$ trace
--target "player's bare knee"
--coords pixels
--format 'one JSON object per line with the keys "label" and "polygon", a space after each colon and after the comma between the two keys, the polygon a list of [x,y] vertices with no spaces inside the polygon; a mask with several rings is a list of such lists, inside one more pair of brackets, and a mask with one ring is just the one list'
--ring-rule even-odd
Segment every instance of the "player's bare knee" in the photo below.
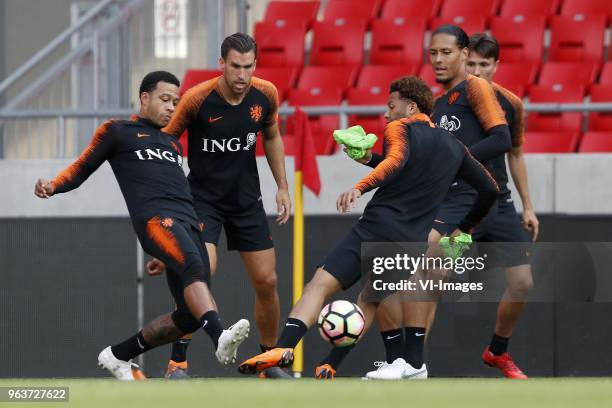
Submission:
{"label": "player's bare knee", "polygon": [[264,295],[272,295],[276,293],[277,287],[277,275],[275,270],[273,270],[268,272],[260,274],[253,279],[253,285],[256,292],[259,296]]}
{"label": "player's bare knee", "polygon": [[533,288],[534,283],[533,282],[533,278],[530,276],[524,276],[526,277],[521,277],[510,282],[509,281],[508,287],[509,291],[514,295],[519,296],[526,296]]}

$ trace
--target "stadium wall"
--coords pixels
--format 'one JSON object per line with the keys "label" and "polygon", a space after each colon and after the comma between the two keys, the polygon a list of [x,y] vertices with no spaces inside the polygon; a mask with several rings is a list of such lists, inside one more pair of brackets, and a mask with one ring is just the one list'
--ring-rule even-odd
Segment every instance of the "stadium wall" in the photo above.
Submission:
{"label": "stadium wall", "polygon": [[[106,217],[127,216],[127,211],[119,189],[108,164],[104,164],[95,174],[76,191],[45,201],[37,199],[33,194],[33,185],[38,177],[52,177],[72,161],[68,160],[0,160],[0,172],[3,184],[3,194],[0,198],[0,217]],[[608,188],[608,173],[612,165],[612,154],[565,154],[561,155],[526,155],[531,196],[536,210],[539,214],[603,215],[612,213],[612,190]],[[318,198],[306,189],[304,208],[306,215],[336,215],[335,202],[339,193],[352,187],[370,168],[353,162],[341,156],[318,157],[323,190]],[[269,215],[274,214],[276,185],[265,159],[260,157],[258,163],[264,205]],[[286,159],[291,194],[293,195],[293,157]],[[354,212],[362,212],[368,199],[366,195]],[[521,208],[518,196],[511,184],[517,208]]]}
{"label": "stadium wall", "polygon": [[[46,217],[42,218],[0,218],[0,362],[0,377],[95,377],[108,375],[96,367],[96,354],[107,345],[120,341],[137,330],[137,242],[127,217]],[[612,303],[574,303],[533,303],[528,305],[512,340],[511,351],[524,370],[532,376],[600,376],[612,374],[612,358],[606,349],[611,327],[609,323]],[[493,329],[496,305],[492,303],[442,303],[439,308],[437,320],[429,340],[427,361],[431,376],[496,376],[498,372],[485,368],[480,361],[480,353],[489,340]],[[220,242],[220,263],[213,287],[225,323],[230,324],[242,316],[253,322],[253,294],[237,253],[227,251],[223,236]],[[587,216],[543,215],[542,220],[542,241],[611,241],[612,216]],[[306,218],[306,279],[310,278],[316,266],[356,220],[356,216],[313,216]],[[291,225],[278,228],[270,217],[270,223],[276,246],[282,316],[287,316],[291,301]],[[189,350],[191,369],[196,376],[237,376],[235,368],[222,367],[212,359],[210,340],[202,333],[198,333]],[[374,329],[362,341],[343,366],[342,375],[358,376],[372,368],[372,361],[383,359],[382,341]],[[163,277],[144,277],[144,308],[146,321],[172,310],[173,306]],[[313,329],[305,339],[305,375],[312,376],[313,369],[328,348]],[[146,353],[144,361],[148,376],[162,376],[169,353],[169,345]],[[257,330],[255,329],[239,354],[242,358],[258,351]],[[591,279],[592,272],[586,268],[575,271],[580,281]],[[354,289],[338,298],[355,299],[357,293]]]}

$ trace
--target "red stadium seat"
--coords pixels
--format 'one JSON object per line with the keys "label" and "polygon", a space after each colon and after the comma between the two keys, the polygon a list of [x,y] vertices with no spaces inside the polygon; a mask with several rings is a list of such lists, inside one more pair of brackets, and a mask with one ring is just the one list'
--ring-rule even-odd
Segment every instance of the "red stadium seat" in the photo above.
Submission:
{"label": "red stadium seat", "polygon": [[387,97],[389,86],[392,81],[398,78],[409,75],[416,75],[417,71],[417,65],[365,65],[362,69],[357,80],[356,88],[364,89],[369,91],[373,94],[382,94]]}
{"label": "red stadium seat", "polygon": [[[608,131],[612,131],[612,112],[593,112],[589,114],[588,130]],[[612,84],[596,84],[591,87],[590,92],[590,101],[597,103],[603,102],[612,103]]]}
{"label": "red stadium seat", "polygon": [[340,24],[333,22],[318,22],[314,24],[313,35],[313,39],[310,57],[310,65],[330,65],[357,66],[363,64],[365,28],[358,22],[347,22]]}
{"label": "red stadium seat", "polygon": [[451,24],[459,26],[469,35],[480,32],[484,32],[486,27],[486,17],[479,15],[466,15],[468,16],[444,17],[432,18],[429,22],[429,28],[433,31],[442,25]]}
{"label": "red stadium seat", "polygon": [[500,60],[504,63],[509,62],[521,62],[525,61],[534,62],[538,62],[542,60],[544,42],[545,18],[542,16],[529,16],[520,18],[512,17],[495,17],[491,19],[491,33],[496,38],[499,43],[501,50]]}
{"label": "red stadium seat", "polygon": [[382,10],[380,18],[386,20],[410,21],[415,18],[423,18],[427,19],[436,16],[443,0],[425,1],[419,0],[386,0]]}
{"label": "red stadium seat", "polygon": [[596,132],[586,132],[583,136],[580,144],[579,151],[581,153],[597,153],[612,152],[612,131],[604,132]]}
{"label": "red stadium seat", "polygon": [[285,26],[300,26],[304,29],[308,28],[315,22],[320,2],[318,1],[270,1],[266,8],[264,19],[263,21],[275,23],[278,27]]}
{"label": "red stadium seat", "polygon": [[494,81],[514,93],[521,98],[524,97],[527,89],[535,80],[537,69],[537,64],[533,63],[509,62],[501,62],[498,65],[497,70],[494,76]]}
{"label": "red stadium seat", "polygon": [[595,82],[597,71],[597,64],[590,62],[547,62],[542,68],[539,77],[538,84],[543,85],[552,85],[556,84],[567,85],[581,85],[587,88],[591,83]]}
{"label": "red stadium seat", "polygon": [[[528,115],[527,127],[529,131],[542,131],[579,132],[582,127],[582,113],[576,112],[550,113],[543,113],[533,112]],[[543,102],[568,103],[579,103],[583,101],[584,93],[584,87],[577,85],[555,85],[549,86],[535,85],[530,88],[530,102],[536,103]]]}
{"label": "red stadium seat", "polygon": [[338,67],[325,67],[309,66],[304,68],[299,78],[297,88],[302,90],[306,90],[315,94],[324,90],[331,89],[339,89],[342,94],[349,88],[352,87],[355,81],[357,70],[356,68]]}
{"label": "red stadium seat", "polygon": [[409,22],[402,22],[398,20],[375,20],[372,26],[372,41],[370,50],[369,61],[370,64],[414,64],[420,65],[423,61],[423,41],[426,25],[425,20],[419,20],[415,19]]}
{"label": "red stadium seat", "polygon": [[258,53],[257,62],[258,66],[288,66],[301,67],[304,63],[304,42],[305,30],[296,25],[277,26],[275,23],[265,22],[260,22],[255,25],[254,34],[258,49]]}
{"label": "red stadium seat", "polygon": [[478,16],[486,18],[496,15],[499,3],[499,0],[444,0],[440,13],[440,17],[459,17]]}
{"label": "red stadium seat", "polygon": [[525,153],[572,153],[576,151],[579,140],[579,132],[526,132],[525,137],[525,141],[523,147]]}
{"label": "red stadium seat", "polygon": [[[410,65],[393,65],[387,66],[367,65],[362,68],[355,88],[349,89],[347,98],[349,105],[386,105],[388,100],[389,86],[392,81],[403,76],[416,74],[416,66]],[[381,140],[386,122],[383,114],[374,116],[368,115],[349,115],[349,125],[352,126],[358,124],[364,127],[367,132],[376,134]],[[375,152],[382,152],[382,145],[377,143],[374,148]]]}
{"label": "red stadium seat", "polygon": [[591,15],[596,16],[610,16],[612,13],[612,9],[609,0],[564,0],[561,10],[561,15],[570,17]]}
{"label": "red stadium seat", "polygon": [[[378,136],[378,140],[372,150],[377,153],[382,153],[382,140],[386,123],[384,118],[384,114],[374,116],[370,115],[349,115],[348,120],[349,126],[360,125],[364,128],[367,133],[373,133]],[[368,89],[362,89],[354,88],[349,90],[347,98],[349,105],[387,105],[388,95],[387,89],[383,92],[373,93]]]}
{"label": "red stadium seat", "polygon": [[276,86],[279,95],[279,99],[281,102],[286,99],[288,90],[292,88],[296,82],[299,73],[299,69],[294,67],[261,67],[257,66],[254,75],[260,78],[270,81]]}
{"label": "red stadium seat", "polygon": [[612,85],[612,62],[609,62],[605,63],[601,72],[600,77],[598,83],[604,85]]}
{"label": "red stadium seat", "polygon": [[351,0],[328,0],[327,6],[325,8],[323,14],[323,21],[328,22],[333,22],[343,24],[347,22],[359,22],[368,26],[370,25],[371,21],[377,17],[382,1],[380,0],[361,0],[357,1]]}
{"label": "red stadium seat", "polygon": [[578,20],[572,17],[560,16],[554,16],[551,21],[551,43],[548,52],[548,61],[589,61],[600,62],[603,58],[605,25],[606,17],[602,16],[591,16]]}
{"label": "red stadium seat", "polygon": [[426,64],[421,67],[418,76],[424,80],[425,82],[429,84],[433,94],[436,96],[443,94],[444,90],[442,86],[436,82],[435,75],[432,68],[430,64]]}
{"label": "red stadium seat", "polygon": [[555,14],[559,6],[560,0],[504,0],[501,8],[500,15],[505,17],[530,16],[540,16],[549,17]]}
{"label": "red stadium seat", "polygon": [[187,69],[183,78],[179,92],[181,96],[189,89],[196,85],[200,83],[221,75],[221,71],[219,69],[211,70]]}
{"label": "red stadium seat", "polygon": [[[322,155],[332,154],[336,149],[336,144],[332,138],[333,131],[339,128],[339,119],[338,115],[323,115],[319,116],[309,116],[309,121],[315,146],[316,153]],[[342,93],[337,89],[326,89],[316,93],[305,90],[299,90],[293,89],[289,91],[288,103],[292,106],[325,106],[340,105],[342,98]],[[295,133],[293,119],[289,116],[286,126],[286,134],[291,135]]]}

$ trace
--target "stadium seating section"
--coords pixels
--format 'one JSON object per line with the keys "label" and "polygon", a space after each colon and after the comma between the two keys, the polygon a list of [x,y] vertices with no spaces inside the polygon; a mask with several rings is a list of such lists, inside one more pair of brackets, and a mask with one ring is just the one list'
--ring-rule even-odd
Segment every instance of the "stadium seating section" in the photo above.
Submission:
{"label": "stadium seating section", "polygon": [[[487,30],[498,39],[501,47],[500,63],[494,80],[530,103],[555,103],[612,102],[612,50],[605,37],[612,27],[612,0],[375,0],[281,1],[273,0],[268,2],[263,19],[254,25],[253,30],[258,46],[257,76],[271,81],[278,87],[280,102],[291,106],[386,105],[389,82],[403,75],[420,75],[437,95],[444,91],[436,81],[426,55],[431,32],[440,25],[448,23],[460,25],[469,35]],[[612,113],[598,112],[587,114],[572,112],[551,113],[533,112],[528,115],[525,148],[528,153],[612,152]],[[337,115],[310,116],[309,121],[318,154],[330,154],[336,151],[330,132],[340,125]],[[361,124],[368,131],[381,136],[385,127],[384,115],[348,115],[348,125]],[[181,93],[199,82],[218,76],[218,71],[188,70],[183,81]],[[293,153],[293,124],[290,118],[281,124],[288,155]],[[258,143],[257,153],[264,154]],[[380,151],[380,142],[374,149]]]}

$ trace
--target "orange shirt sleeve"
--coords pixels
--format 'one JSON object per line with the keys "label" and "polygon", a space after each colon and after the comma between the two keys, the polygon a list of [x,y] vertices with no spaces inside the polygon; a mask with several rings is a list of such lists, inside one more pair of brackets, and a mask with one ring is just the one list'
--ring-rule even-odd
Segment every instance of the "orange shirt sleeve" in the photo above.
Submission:
{"label": "orange shirt sleeve", "polygon": [[385,130],[384,138],[386,145],[386,153],[384,159],[376,166],[377,167],[353,187],[364,193],[381,186],[392,180],[404,166],[408,158],[408,147],[407,135],[408,127],[404,121],[398,120],[388,124]]}
{"label": "orange shirt sleeve", "polygon": [[216,88],[218,77],[199,84],[191,88],[182,96],[169,124],[165,128],[161,129],[166,133],[170,134],[178,138],[194,121],[201,106],[204,101],[212,91]]}
{"label": "orange shirt sleeve", "polygon": [[256,77],[252,77],[251,83],[255,88],[259,90],[265,95],[268,100],[270,104],[270,110],[263,122],[263,126],[267,128],[277,123],[278,112],[279,104],[279,98],[277,89],[274,84],[270,82]]}
{"label": "orange shirt sleeve", "polygon": [[469,75],[466,90],[467,88],[467,96],[471,106],[484,130],[487,131],[496,126],[503,125],[507,125],[504,112],[497,99],[492,86],[484,79]]}
{"label": "orange shirt sleeve", "polygon": [[510,129],[511,133],[512,145],[514,147],[518,147],[522,146],[524,142],[525,124],[525,114],[522,100],[516,95],[498,84],[494,84],[494,89],[502,94],[510,103],[514,111],[514,121]]}
{"label": "orange shirt sleeve", "polygon": [[63,193],[77,188],[111,156],[114,146],[114,139],[112,129],[113,121],[106,121],[97,128],[90,143],[77,160],[63,170],[51,181],[55,188],[55,193]]}

